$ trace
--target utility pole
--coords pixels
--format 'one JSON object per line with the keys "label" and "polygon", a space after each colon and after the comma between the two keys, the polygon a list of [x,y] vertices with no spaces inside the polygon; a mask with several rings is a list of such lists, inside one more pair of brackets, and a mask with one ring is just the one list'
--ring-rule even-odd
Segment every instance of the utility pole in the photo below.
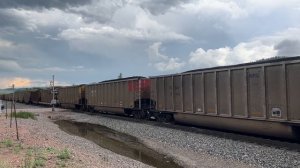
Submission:
{"label": "utility pole", "polygon": [[[13,98],[13,105],[15,120],[16,132],[17,136],[17,140],[19,140],[18,124],[17,121],[17,115],[15,103],[15,101]],[[13,86],[13,97],[14,99],[15,91],[15,85],[13,84],[12,88]]]}
{"label": "utility pole", "polygon": [[54,86],[55,88],[54,83],[54,75],[52,75],[52,83],[51,81],[52,87],[52,102],[51,100],[52,106],[52,111],[55,111],[55,98],[54,94],[55,96],[55,91]]}
{"label": "utility pole", "polygon": [[10,121],[10,129],[12,126],[12,121],[13,115],[13,111],[15,103],[15,92],[14,85],[13,83],[12,88],[13,91],[12,96],[11,108]]}

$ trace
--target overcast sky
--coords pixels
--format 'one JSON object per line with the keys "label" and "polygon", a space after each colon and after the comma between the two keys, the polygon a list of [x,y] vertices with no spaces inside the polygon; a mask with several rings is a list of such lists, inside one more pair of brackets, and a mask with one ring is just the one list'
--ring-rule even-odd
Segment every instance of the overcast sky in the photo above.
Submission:
{"label": "overcast sky", "polygon": [[36,86],[48,86],[53,73],[59,85],[67,85],[97,82],[104,80],[117,78],[120,72],[125,77],[138,75],[150,76],[174,73],[200,68],[254,61],[263,58],[278,56],[293,56],[300,55],[300,0],[294,0],[275,1],[271,0],[136,0],[44,0],[0,0],[0,88],[5,88],[14,83],[19,87]]}

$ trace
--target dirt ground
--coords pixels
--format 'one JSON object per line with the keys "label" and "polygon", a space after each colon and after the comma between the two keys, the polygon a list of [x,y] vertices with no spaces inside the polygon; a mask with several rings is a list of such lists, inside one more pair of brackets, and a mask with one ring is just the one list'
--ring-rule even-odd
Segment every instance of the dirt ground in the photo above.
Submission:
{"label": "dirt ground", "polygon": [[12,126],[10,129],[10,118],[6,118],[3,112],[0,118],[0,168],[27,167],[25,168],[38,167],[95,167],[95,168],[102,167],[149,167],[149,166],[116,154],[105,149],[100,148],[95,144],[79,137],[72,136],[62,131],[51,121],[49,113],[51,112],[51,108],[41,108],[39,109],[19,109],[19,111],[29,111],[33,112],[37,115],[35,120],[31,119],[17,119],[18,125],[19,140],[17,140],[16,128],[14,118],[12,121]]}
{"label": "dirt ground", "polygon": [[40,131],[36,126],[27,123],[38,121],[30,119],[18,119],[18,128],[19,140],[17,140],[16,128],[14,118],[12,121],[12,126],[10,129],[10,118],[6,119],[6,117],[2,115],[0,118],[0,167],[65,167],[83,167],[84,158],[78,156],[74,150],[66,147],[68,145],[58,142],[55,137],[46,136],[42,137],[34,133]]}

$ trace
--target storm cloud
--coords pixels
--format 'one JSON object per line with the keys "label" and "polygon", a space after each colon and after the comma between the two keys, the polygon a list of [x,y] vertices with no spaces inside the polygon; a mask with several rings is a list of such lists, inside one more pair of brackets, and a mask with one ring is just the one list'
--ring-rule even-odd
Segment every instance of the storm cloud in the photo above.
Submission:
{"label": "storm cloud", "polygon": [[67,8],[73,6],[79,6],[90,3],[93,0],[1,0],[0,3],[0,8],[58,8],[62,9]]}
{"label": "storm cloud", "polygon": [[155,15],[159,14],[163,14],[164,13],[169,9],[173,7],[175,7],[179,5],[180,4],[186,3],[190,1],[191,0],[141,0],[138,2],[141,7],[149,11],[153,14]]}
{"label": "storm cloud", "polygon": [[265,1],[207,0],[74,0],[5,0],[0,2],[0,71],[1,79],[8,79],[5,81],[17,81],[13,79],[31,81],[29,85],[45,86],[49,85],[48,79],[54,74],[60,84],[78,84],[96,82],[103,80],[116,78],[121,72],[124,77],[138,75],[149,76],[180,72],[190,69],[232,64],[253,61],[278,55],[290,56],[299,55],[300,38],[299,13],[300,5],[296,0],[276,1],[267,0]]}
{"label": "storm cloud", "polygon": [[278,44],[275,46],[276,51],[277,49],[278,51],[278,55],[281,56],[300,56],[300,40],[284,40],[282,41]]}

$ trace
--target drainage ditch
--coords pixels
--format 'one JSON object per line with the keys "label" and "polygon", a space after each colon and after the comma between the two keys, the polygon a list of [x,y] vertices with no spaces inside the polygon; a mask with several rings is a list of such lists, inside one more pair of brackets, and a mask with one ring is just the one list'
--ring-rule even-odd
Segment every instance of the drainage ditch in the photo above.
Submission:
{"label": "drainage ditch", "polygon": [[59,127],[62,130],[70,134],[82,137],[91,141],[97,144],[103,148],[107,149],[113,152],[133,159],[158,168],[172,167],[173,168],[180,168],[183,167],[175,163],[173,159],[167,156],[157,152],[154,150],[149,148],[140,142],[139,142],[137,138],[114,130],[104,126],[94,124],[77,122],[64,120],[60,120],[55,122]]}

